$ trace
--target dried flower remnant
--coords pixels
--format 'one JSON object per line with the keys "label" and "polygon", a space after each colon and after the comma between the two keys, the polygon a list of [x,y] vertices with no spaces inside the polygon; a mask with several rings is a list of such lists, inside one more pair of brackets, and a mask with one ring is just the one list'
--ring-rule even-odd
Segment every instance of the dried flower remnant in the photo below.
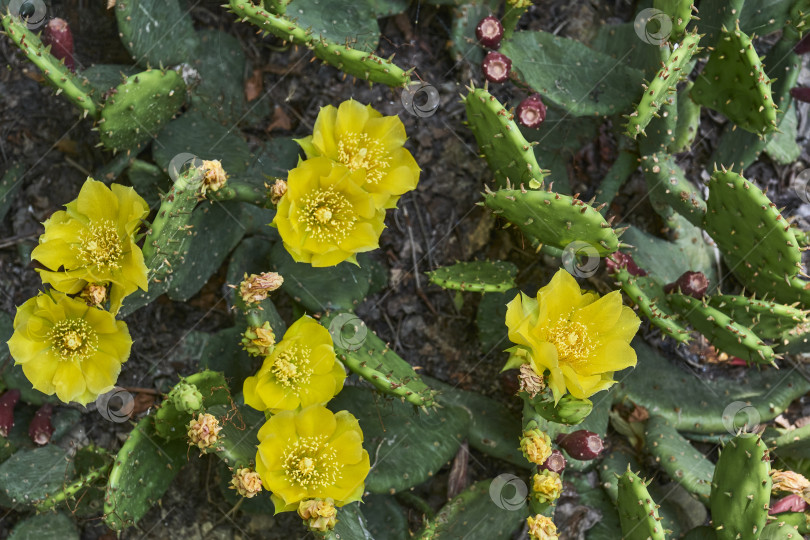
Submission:
{"label": "dried flower remnant", "polygon": [[218,435],[222,428],[219,423],[216,417],[207,413],[200,413],[196,419],[192,419],[189,423],[187,432],[189,445],[196,445],[201,451],[211,447],[218,441]]}
{"label": "dried flower remnant", "polygon": [[229,489],[235,489],[240,496],[247,498],[251,498],[257,495],[262,489],[262,483],[259,474],[251,468],[246,467],[235,470]]}

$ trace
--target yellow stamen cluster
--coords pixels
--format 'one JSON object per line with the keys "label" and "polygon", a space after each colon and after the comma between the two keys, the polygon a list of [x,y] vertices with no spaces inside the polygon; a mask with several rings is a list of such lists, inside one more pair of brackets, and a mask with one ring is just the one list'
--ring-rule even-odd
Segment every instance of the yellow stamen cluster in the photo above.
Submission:
{"label": "yellow stamen cluster", "polygon": [[253,469],[245,467],[236,470],[231,481],[230,489],[235,489],[240,496],[248,498],[252,498],[262,490],[262,483],[259,474]]}
{"label": "yellow stamen cluster", "polygon": [[212,447],[218,441],[218,434],[222,429],[216,417],[207,413],[202,413],[198,415],[197,420],[193,419],[189,422],[187,435],[188,435],[190,445],[195,445],[202,450]]}
{"label": "yellow stamen cluster", "polygon": [[523,432],[523,436],[520,442],[520,447],[527,460],[534,464],[541,465],[545,462],[552,453],[551,440],[547,434],[537,429],[532,429]]}
{"label": "yellow stamen cluster", "polygon": [[561,319],[549,331],[546,340],[556,346],[560,360],[572,363],[576,363],[583,359],[587,358],[592,352],[592,346],[587,327],[581,323]]}
{"label": "yellow stamen cluster", "polygon": [[556,526],[551,519],[543,515],[537,514],[538,515],[527,517],[527,524],[529,528],[528,533],[531,540],[558,540],[557,530]]}
{"label": "yellow stamen cluster", "polygon": [[311,352],[308,347],[297,345],[292,345],[286,350],[280,353],[272,366],[271,370],[280,384],[289,387],[306,385],[309,381],[313,371],[310,365],[310,356]]}
{"label": "yellow stamen cluster", "polygon": [[390,165],[385,158],[385,149],[382,141],[371,138],[368,134],[350,132],[343,135],[338,142],[338,160],[352,171],[366,169],[366,181],[376,185],[385,174],[387,169]]}
{"label": "yellow stamen cluster", "polygon": [[249,277],[246,273],[239,287],[241,299],[248,305],[258,303],[266,299],[270,293],[276,290],[283,284],[283,280],[282,276],[275,272],[266,272],[259,274],[251,274]]}
{"label": "yellow stamen cluster", "polygon": [[67,361],[82,360],[91,356],[97,351],[98,337],[96,333],[84,319],[74,318],[68,318],[55,323],[48,334],[53,350],[57,352],[61,359]]}
{"label": "yellow stamen cluster", "polygon": [[303,212],[306,229],[310,235],[320,242],[338,243],[346,238],[354,228],[357,218],[353,213],[350,204],[347,199],[333,188],[332,187],[315,191],[303,198]]}
{"label": "yellow stamen cluster", "polygon": [[534,475],[533,480],[532,489],[534,497],[541,503],[547,502],[551,502],[559,498],[562,492],[562,482],[559,474],[548,470],[544,470]]}
{"label": "yellow stamen cluster", "polygon": [[298,513],[301,518],[308,522],[307,525],[311,530],[317,530],[323,532],[333,529],[337,522],[336,517],[337,512],[332,499],[313,499],[311,500],[301,501],[299,504]]}
{"label": "yellow stamen cluster", "polygon": [[284,468],[287,476],[291,483],[307,488],[332,485],[339,479],[341,475],[337,460],[337,454],[334,448],[329,445],[325,436],[301,437],[286,448],[283,457]]}
{"label": "yellow stamen cluster", "polygon": [[106,269],[115,269],[120,268],[120,263],[123,253],[121,238],[114,222],[110,220],[102,220],[91,224],[82,236],[77,247],[79,257],[85,265]]}

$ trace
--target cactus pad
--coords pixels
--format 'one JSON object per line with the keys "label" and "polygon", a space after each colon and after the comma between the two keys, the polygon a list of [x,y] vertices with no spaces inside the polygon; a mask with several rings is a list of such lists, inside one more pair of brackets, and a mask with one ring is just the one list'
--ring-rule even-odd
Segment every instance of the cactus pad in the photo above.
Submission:
{"label": "cactus pad", "polygon": [[475,292],[503,292],[516,286],[515,279],[518,269],[514,264],[503,261],[484,261],[460,262],[452,266],[442,267],[428,273],[431,282],[446,289]]}
{"label": "cactus pad", "polygon": [[191,16],[178,0],[118,0],[114,9],[121,40],[136,62],[143,66],[169,66],[182,63],[193,57],[199,44]]}
{"label": "cactus pad", "polygon": [[798,325],[804,325],[810,322],[810,312],[791,306],[739,295],[715,295],[708,298],[709,305],[726,313],[738,324],[751,329],[764,339],[778,340],[787,332],[793,329]]}
{"label": "cactus pad", "polygon": [[667,303],[662,285],[649,276],[633,276],[623,267],[611,276],[617,280],[622,289],[629,298],[650,321],[667,335],[679,342],[687,342],[689,338],[689,332],[675,312]]}
{"label": "cactus pad", "polygon": [[644,172],[650,198],[654,208],[667,219],[669,206],[697,227],[702,227],[706,208],[706,204],[698,188],[686,179],[684,172],[675,162],[674,156],[665,153],[660,153],[642,158],[642,168]]}
{"label": "cactus pad", "polygon": [[773,101],[771,94],[770,80],[764,69],[760,58],[754,49],[751,38],[741,32],[738,23],[734,31],[728,31],[724,28],[703,71],[697,79],[691,93],[694,100],[700,104],[722,113],[739,127],[750,132],[764,134],[775,130],[777,126],[776,118],[777,106]]}
{"label": "cactus pad", "polygon": [[618,497],[617,501],[622,532],[624,540],[665,540],[666,536],[659,515],[657,506],[648,492],[646,483],[628,468],[626,472],[618,479]]}
{"label": "cactus pad", "polygon": [[711,484],[714,466],[702,453],[694,448],[664,417],[652,415],[647,422],[645,434],[645,442],[648,452],[653,456],[660,467],[666,471],[672,480],[680,484],[688,491],[708,501],[711,491]]}

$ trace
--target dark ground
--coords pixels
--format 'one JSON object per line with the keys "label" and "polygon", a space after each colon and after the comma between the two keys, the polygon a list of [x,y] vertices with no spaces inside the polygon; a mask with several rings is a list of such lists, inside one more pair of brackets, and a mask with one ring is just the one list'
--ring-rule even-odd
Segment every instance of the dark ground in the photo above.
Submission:
{"label": "dark ground", "polygon": [[[555,268],[544,264],[517,237],[497,227],[493,218],[475,203],[489,175],[470,131],[463,126],[464,108],[457,98],[467,81],[482,82],[476,65],[453,61],[446,46],[449,10],[414,4],[407,15],[382,19],[381,57],[396,52],[399,66],[416,66],[418,75],[438,88],[442,101],[435,116],[420,119],[404,111],[397,94],[384,87],[344,81],[334,69],[300,60],[308,51],[273,51],[267,45],[279,45],[273,38],[259,39],[250,26],[238,24],[214,1],[203,1],[190,12],[198,27],[221,28],[241,39],[252,69],[259,69],[264,89],[276,85],[269,98],[290,122],[290,129],[273,129],[271,136],[302,135],[310,131],[319,107],[352,98],[372,104],[384,114],[398,114],[406,124],[410,148],[423,171],[417,191],[401,199],[399,210],[389,212],[378,258],[389,267],[391,288],[373,297],[358,310],[361,317],[402,356],[435,378],[515,404],[499,375],[503,353],[482,354],[477,343],[474,321],[477,298],[470,294],[460,311],[454,306],[452,293],[428,285],[425,271],[474,256],[512,260],[522,268],[519,284],[528,293],[543,283]],[[35,80],[39,77],[4,36],[0,41],[0,59],[9,68],[0,71],[0,171],[21,160],[29,167],[22,190],[0,228],[0,310],[11,313],[41,286],[28,260],[41,228],[40,223],[76,195],[86,176],[111,160],[110,154],[100,149],[90,121],[77,120],[76,109]],[[192,459],[163,499],[125,538],[257,538],[282,539],[305,536],[294,513],[278,516],[225,515],[232,509],[218,491],[210,458]],[[181,343],[190,330],[212,332],[231,324],[224,297],[227,290],[222,271],[186,305],[162,299],[128,317],[127,322],[136,342],[131,359],[124,365],[119,385],[146,388],[138,395],[144,410],[150,405],[153,390],[196,370],[167,353],[168,344]],[[50,12],[71,22],[79,64],[128,63],[130,58],[118,39],[114,16],[98,2],[67,0],[52,3]],[[543,0],[532,8],[524,24],[588,41],[601,23],[628,19],[634,7],[624,2],[597,4]],[[575,192],[589,193],[610,165],[611,151],[602,163],[597,140],[572,159],[569,174]],[[92,442],[116,451],[129,425],[98,421],[94,415],[85,416],[83,429],[72,433],[77,443]],[[752,168],[754,178],[765,179],[777,203],[798,210],[799,200],[786,187],[796,168],[773,166],[766,161]],[[468,464],[470,481],[502,473],[505,466],[474,452]],[[702,128],[705,139],[697,148],[693,177],[700,177],[700,162],[709,154],[715,125],[710,120]],[[280,117],[268,116],[244,131],[252,144],[268,137],[264,130]],[[446,493],[446,469],[423,494],[440,504]],[[98,538],[107,530],[99,520],[83,522],[83,538]],[[644,191],[640,177],[630,182],[624,197],[640,197]],[[503,102],[522,98],[509,85],[495,92]],[[17,518],[13,514],[0,516],[0,537],[4,536]],[[606,277],[597,273],[593,286],[603,290],[609,287]],[[808,124],[805,106],[799,124],[806,140]],[[279,310],[290,321],[290,307],[282,304]]]}

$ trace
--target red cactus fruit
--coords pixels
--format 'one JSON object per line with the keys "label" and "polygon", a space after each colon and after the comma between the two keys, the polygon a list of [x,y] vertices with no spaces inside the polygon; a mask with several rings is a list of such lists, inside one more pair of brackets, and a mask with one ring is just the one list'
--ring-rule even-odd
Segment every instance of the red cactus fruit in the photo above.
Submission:
{"label": "red cactus fruit", "polygon": [[798,101],[805,102],[810,102],[810,87],[795,87],[790,90],[791,96]]}
{"label": "red cactus fruit", "polygon": [[566,459],[560,451],[555,449],[542,465],[537,466],[539,471],[548,470],[560,474],[564,471],[566,464]]}
{"label": "red cactus fruit", "polygon": [[6,437],[14,424],[14,420],[13,411],[16,404],[20,398],[20,391],[16,389],[12,389],[7,391],[0,396],[0,436]]}
{"label": "red cactus fruit", "polygon": [[35,444],[42,446],[49,442],[54,431],[51,419],[53,411],[53,404],[46,403],[37,411],[34,418],[29,425],[29,436]]}
{"label": "red cactus fruit", "polygon": [[504,82],[508,79],[512,63],[510,59],[502,54],[494,51],[487,54],[482,63],[482,70],[485,77],[488,81],[497,83]]}
{"label": "red cactus fruit", "polygon": [[801,55],[810,52],[810,33],[807,33],[794,47],[794,52]]}
{"label": "red cactus fruit", "polygon": [[43,33],[43,41],[51,46],[51,53],[57,58],[64,61],[65,65],[72,71],[75,71],[74,54],[74,46],[72,33],[66,21],[60,18],[53,18],[47,24]]}
{"label": "red cactus fruit", "polygon": [[664,290],[668,294],[679,290],[684,294],[699,299],[703,298],[709,286],[709,282],[706,276],[700,272],[687,271],[678,278],[675,282],[665,285]]}
{"label": "red cactus fruit", "polygon": [[615,273],[622,268],[626,268],[631,275],[638,276],[646,276],[647,272],[636,265],[631,255],[618,251],[611,254],[606,258],[607,270],[611,274]]}
{"label": "red cactus fruit", "polygon": [[499,19],[494,16],[490,15],[481,20],[476,27],[476,37],[481,44],[485,47],[493,49],[497,49],[500,45],[504,32],[503,27]]}
{"label": "red cactus fruit", "polygon": [[546,115],[546,107],[542,101],[539,93],[535,93],[523,100],[517,107],[517,117],[519,122],[524,126],[528,128],[536,128],[540,126],[545,119]]}
{"label": "red cactus fruit", "polygon": [[804,512],[808,506],[802,497],[796,494],[790,494],[780,499],[771,505],[768,514],[773,515],[785,512]]}
{"label": "red cactus fruit", "polygon": [[604,448],[604,444],[601,438],[596,433],[586,430],[578,430],[567,434],[559,434],[557,438],[556,443],[568,453],[571,458],[579,460],[590,460],[595,459],[600,455]]}

